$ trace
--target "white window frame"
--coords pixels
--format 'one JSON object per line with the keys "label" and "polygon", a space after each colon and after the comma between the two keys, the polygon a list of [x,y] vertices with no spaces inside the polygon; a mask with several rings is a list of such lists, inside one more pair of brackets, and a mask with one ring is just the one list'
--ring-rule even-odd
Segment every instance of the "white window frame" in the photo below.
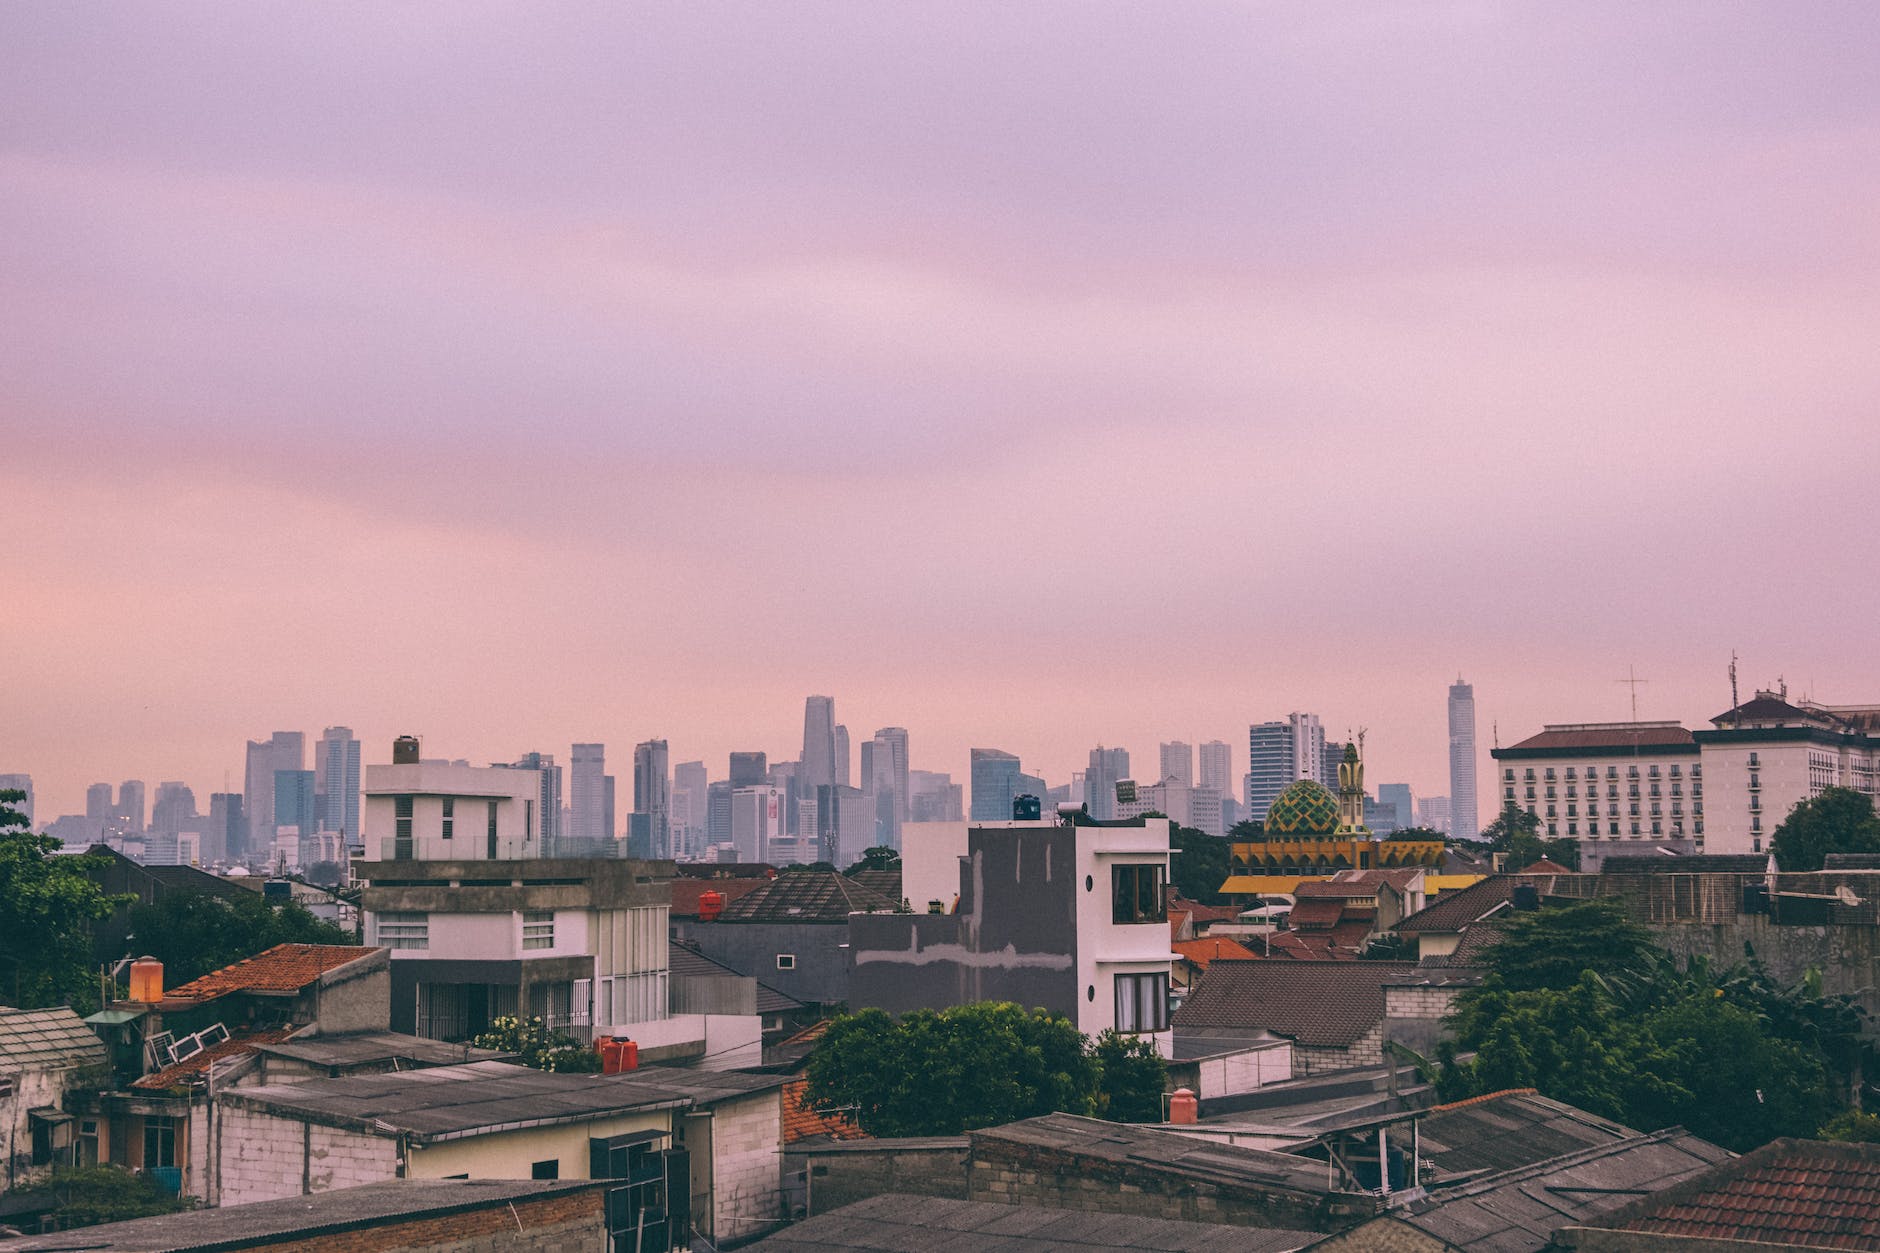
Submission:
{"label": "white window frame", "polygon": [[378,946],[396,950],[428,950],[428,913],[411,911],[380,912],[374,916],[374,930]]}

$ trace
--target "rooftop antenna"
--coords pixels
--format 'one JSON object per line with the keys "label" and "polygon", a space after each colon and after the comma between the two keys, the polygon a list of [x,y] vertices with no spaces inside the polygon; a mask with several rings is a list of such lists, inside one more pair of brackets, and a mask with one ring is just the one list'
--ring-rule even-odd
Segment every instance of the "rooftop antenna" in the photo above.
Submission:
{"label": "rooftop antenna", "polygon": [[1635,666],[1629,666],[1629,676],[1615,682],[1629,685],[1631,690],[1631,719],[1635,724],[1638,720],[1637,691],[1638,686],[1649,682],[1649,680],[1639,679],[1636,675]]}
{"label": "rooftop antenna", "polygon": [[1740,726],[1740,701],[1738,693],[1738,670],[1737,665],[1738,657],[1736,652],[1733,648],[1729,669],[1729,674],[1731,686],[1732,712],[1733,726]]}

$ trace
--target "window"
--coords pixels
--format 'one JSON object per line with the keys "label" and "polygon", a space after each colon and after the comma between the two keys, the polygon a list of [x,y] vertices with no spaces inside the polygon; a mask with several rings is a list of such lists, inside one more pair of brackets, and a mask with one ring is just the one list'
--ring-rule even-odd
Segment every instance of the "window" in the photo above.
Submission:
{"label": "window", "polygon": [[1129,1033],[1162,1031],[1168,1028],[1168,974],[1164,972],[1137,974],[1120,974],[1115,977],[1115,997],[1116,1027],[1119,1032]]}
{"label": "window", "polygon": [[776,959],[776,965],[778,970],[792,970],[796,968],[796,954],[777,954]]}
{"label": "window", "polygon": [[175,1136],[174,1119],[162,1116],[145,1116],[143,1147],[143,1167],[147,1170],[160,1167],[175,1167]]}
{"label": "window", "polygon": [[455,798],[447,797],[442,799],[442,817],[441,838],[447,840],[453,839],[454,830],[454,808]]}
{"label": "window", "polygon": [[532,841],[533,835],[534,799],[526,799],[525,804],[525,842]]}
{"label": "window", "polygon": [[1759,766],[1759,754],[1753,751],[1749,753],[1748,764],[1751,768],[1755,768]]}
{"label": "window", "polygon": [[497,823],[498,805],[496,801],[492,800],[487,803],[487,857],[493,861],[498,857],[498,827]]}
{"label": "window", "polygon": [[553,911],[524,911],[522,929],[522,949],[527,950],[553,949],[555,942],[555,916]]}
{"label": "window", "polygon": [[1121,924],[1166,923],[1163,884],[1166,867],[1159,863],[1140,863],[1114,866],[1112,870],[1113,900],[1113,922]]}
{"label": "window", "polygon": [[386,912],[376,915],[377,943],[389,949],[411,949],[422,950],[428,948],[428,914],[420,912]]}
{"label": "window", "polygon": [[531,1172],[531,1180],[555,1180],[559,1178],[559,1159],[550,1159],[532,1163]]}
{"label": "window", "polygon": [[413,818],[414,798],[408,795],[394,797],[395,817],[395,857],[409,858],[412,853]]}

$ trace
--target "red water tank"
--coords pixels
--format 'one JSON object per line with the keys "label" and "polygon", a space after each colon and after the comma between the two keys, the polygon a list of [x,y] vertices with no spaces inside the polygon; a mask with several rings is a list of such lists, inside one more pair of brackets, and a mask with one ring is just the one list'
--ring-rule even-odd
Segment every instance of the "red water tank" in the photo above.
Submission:
{"label": "red water tank", "polygon": [[725,905],[725,896],[714,890],[708,890],[701,893],[698,899],[698,917],[701,922],[713,922],[721,915]]}
{"label": "red water tank", "polygon": [[637,1042],[630,1040],[623,1040],[618,1042],[619,1054],[618,1072],[632,1071],[637,1069],[639,1057],[639,1050]]}
{"label": "red water tank", "polygon": [[146,1003],[158,1003],[164,999],[163,982],[163,963],[151,957],[145,956],[134,961],[130,966],[129,997],[131,1001]]}
{"label": "red water tank", "polygon": [[1173,1124],[1194,1124],[1198,1122],[1198,1101],[1194,1092],[1186,1088],[1179,1088],[1170,1096],[1169,1107],[1169,1122]]}

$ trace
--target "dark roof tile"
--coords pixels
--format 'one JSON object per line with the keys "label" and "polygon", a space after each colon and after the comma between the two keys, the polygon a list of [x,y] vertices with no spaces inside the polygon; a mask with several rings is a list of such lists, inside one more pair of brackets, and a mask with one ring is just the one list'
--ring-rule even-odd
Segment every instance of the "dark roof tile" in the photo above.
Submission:
{"label": "dark roof tile", "polygon": [[1473,982],[1473,972],[1438,973],[1407,962],[1215,960],[1173,1017],[1175,1028],[1222,1028],[1263,1029],[1305,1045],[1343,1047],[1356,1041],[1384,1018],[1384,984]]}
{"label": "dark roof tile", "polygon": [[728,904],[719,921],[723,923],[756,922],[846,923],[850,913],[893,911],[898,903],[837,872],[800,870],[781,873],[776,879]]}

